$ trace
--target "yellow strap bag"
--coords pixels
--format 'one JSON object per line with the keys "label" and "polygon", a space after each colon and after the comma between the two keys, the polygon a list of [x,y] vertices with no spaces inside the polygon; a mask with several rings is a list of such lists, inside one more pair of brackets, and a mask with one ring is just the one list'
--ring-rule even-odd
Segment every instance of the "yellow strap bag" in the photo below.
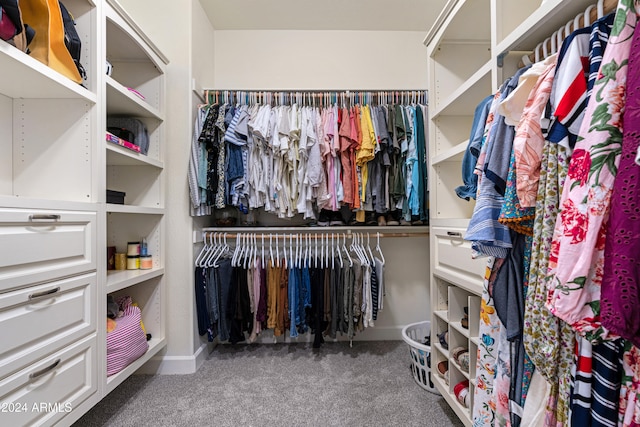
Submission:
{"label": "yellow strap bag", "polygon": [[35,36],[29,47],[32,56],[77,83],[82,83],[82,78],[64,42],[65,34],[61,10],[58,0],[20,0],[20,6],[24,22],[32,27],[35,31]]}

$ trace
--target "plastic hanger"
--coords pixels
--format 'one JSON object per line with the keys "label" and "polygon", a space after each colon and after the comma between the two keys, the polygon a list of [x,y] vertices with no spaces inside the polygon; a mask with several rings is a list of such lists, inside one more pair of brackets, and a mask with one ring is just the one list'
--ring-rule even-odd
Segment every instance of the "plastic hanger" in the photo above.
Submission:
{"label": "plastic hanger", "polygon": [[295,267],[294,260],[293,246],[292,241],[293,243],[293,237],[292,233],[290,233],[289,238],[290,257],[290,268],[291,268]]}
{"label": "plastic hanger", "polygon": [[205,232],[202,233],[203,239],[203,246],[200,251],[194,262],[195,267],[201,267],[200,263],[205,253],[207,253],[209,249],[209,243],[207,239],[207,236]]}
{"label": "plastic hanger", "polygon": [[269,255],[270,265],[273,266],[274,264],[273,252],[272,241],[272,235],[273,234],[269,233]]}
{"label": "plastic hanger", "polygon": [[279,269],[280,266],[280,262],[279,249],[278,236],[276,233],[276,247],[275,245],[276,251],[276,264]]}
{"label": "plastic hanger", "polygon": [[375,258],[372,251],[370,244],[370,235],[371,234],[367,233],[367,249],[370,256],[370,261],[372,265],[375,265]]}
{"label": "plastic hanger", "polygon": [[261,255],[262,267],[265,267],[265,252],[264,243],[264,233],[262,233],[262,242]]}
{"label": "plastic hanger", "polygon": [[346,247],[346,233],[343,233],[343,246],[342,248],[349,261],[349,266],[351,267],[353,266],[353,262],[349,253],[349,252]]}
{"label": "plastic hanger", "polygon": [[207,257],[203,262],[203,266],[206,267],[213,267],[213,261],[217,255],[220,250],[221,252],[222,246],[222,242],[218,240],[218,234],[220,233],[214,233],[213,238],[213,244],[210,249],[210,252]]}
{"label": "plastic hanger", "polygon": [[202,235],[202,240],[204,244],[200,250],[200,252],[196,258],[194,262],[195,266],[198,267],[203,267],[202,262],[202,260],[206,259],[205,254],[209,254],[209,249],[211,245],[210,242],[211,235],[210,234],[207,238],[207,234],[203,232]]}
{"label": "plastic hanger", "polygon": [[597,6],[592,4],[587,7],[583,15],[583,27],[587,27],[591,25],[591,20],[590,16],[591,10],[593,10]]}
{"label": "plastic hanger", "polygon": [[221,249],[211,265],[215,268],[219,267],[218,262],[218,261],[223,254],[228,253],[229,249],[229,247],[227,241],[227,234],[225,231],[224,236],[224,241]]}
{"label": "plastic hanger", "polygon": [[379,254],[381,263],[384,267],[385,263],[385,259],[382,251],[380,245],[380,234],[381,233],[377,232],[377,239],[376,250]]}
{"label": "plastic hanger", "polygon": [[[340,267],[341,269],[344,268],[344,263],[342,254],[340,250],[339,243],[339,234],[337,234],[336,241],[336,248],[337,250],[340,263]],[[332,235],[332,243],[333,241],[333,233]]]}
{"label": "plastic hanger", "polygon": [[536,63],[540,61],[541,60],[540,55],[541,51],[542,43],[539,43],[536,47],[534,53],[534,59]]}
{"label": "plastic hanger", "polygon": [[598,0],[597,7],[597,18],[599,19],[603,18],[604,14],[604,0]]}
{"label": "plastic hanger", "polygon": [[286,238],[286,234],[283,234],[283,268],[287,269],[288,268],[287,251]]}
{"label": "plastic hanger", "polygon": [[317,268],[318,266],[318,236],[316,232],[315,237],[315,260],[314,267]]}
{"label": "plastic hanger", "polygon": [[325,268],[324,263],[324,238],[323,234],[320,234],[320,268],[323,269]]}
{"label": "plastic hanger", "polygon": [[240,233],[236,234],[236,242],[233,255],[232,258],[231,265],[234,266],[236,265],[236,260],[241,248],[240,247]]}

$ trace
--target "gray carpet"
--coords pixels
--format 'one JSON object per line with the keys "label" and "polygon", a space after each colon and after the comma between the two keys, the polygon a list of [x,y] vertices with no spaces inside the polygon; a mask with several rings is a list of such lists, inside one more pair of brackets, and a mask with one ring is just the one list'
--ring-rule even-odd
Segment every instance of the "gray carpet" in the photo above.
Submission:
{"label": "gray carpet", "polygon": [[260,426],[463,426],[441,396],[425,391],[414,382],[409,369],[410,361],[407,344],[400,341],[358,342],[350,348],[347,342],[324,343],[321,349],[312,349],[310,344],[218,345],[197,373],[189,375],[133,375],[76,423],[75,427],[92,426]]}

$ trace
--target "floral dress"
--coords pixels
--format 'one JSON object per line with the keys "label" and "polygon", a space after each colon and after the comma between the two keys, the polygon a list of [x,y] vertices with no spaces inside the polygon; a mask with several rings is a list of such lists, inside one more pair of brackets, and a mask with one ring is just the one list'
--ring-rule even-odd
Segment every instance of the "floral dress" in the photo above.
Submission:
{"label": "floral dress", "polygon": [[603,275],[604,251],[609,205],[614,180],[618,165],[622,135],[622,111],[624,106],[627,68],[632,36],[637,20],[637,16],[633,0],[620,0],[609,42],[604,54],[599,72],[571,160],[561,199],[561,210],[555,227],[548,274],[551,278],[547,303],[551,312],[568,323],[587,339],[596,342],[610,334],[600,323],[600,287]]}
{"label": "floral dress", "polygon": [[565,147],[555,143],[545,142],[541,159],[541,167],[533,232],[533,238],[528,288],[525,300],[525,312],[523,340],[526,352],[533,362],[537,370],[551,386],[549,399],[546,404],[546,426],[560,426],[567,425],[571,382],[570,368],[573,362],[573,353],[575,338],[575,332],[567,323],[552,315],[546,306],[547,291],[545,273],[547,268],[553,232],[557,216],[560,193],[566,174],[568,163]]}

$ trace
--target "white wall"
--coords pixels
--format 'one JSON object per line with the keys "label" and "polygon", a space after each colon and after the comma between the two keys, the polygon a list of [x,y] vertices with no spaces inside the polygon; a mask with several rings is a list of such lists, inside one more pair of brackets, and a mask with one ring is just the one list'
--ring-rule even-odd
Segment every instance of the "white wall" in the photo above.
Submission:
{"label": "white wall", "polygon": [[215,88],[226,89],[427,89],[426,49],[422,43],[424,36],[422,32],[366,31],[230,31],[216,31],[215,50]]}

